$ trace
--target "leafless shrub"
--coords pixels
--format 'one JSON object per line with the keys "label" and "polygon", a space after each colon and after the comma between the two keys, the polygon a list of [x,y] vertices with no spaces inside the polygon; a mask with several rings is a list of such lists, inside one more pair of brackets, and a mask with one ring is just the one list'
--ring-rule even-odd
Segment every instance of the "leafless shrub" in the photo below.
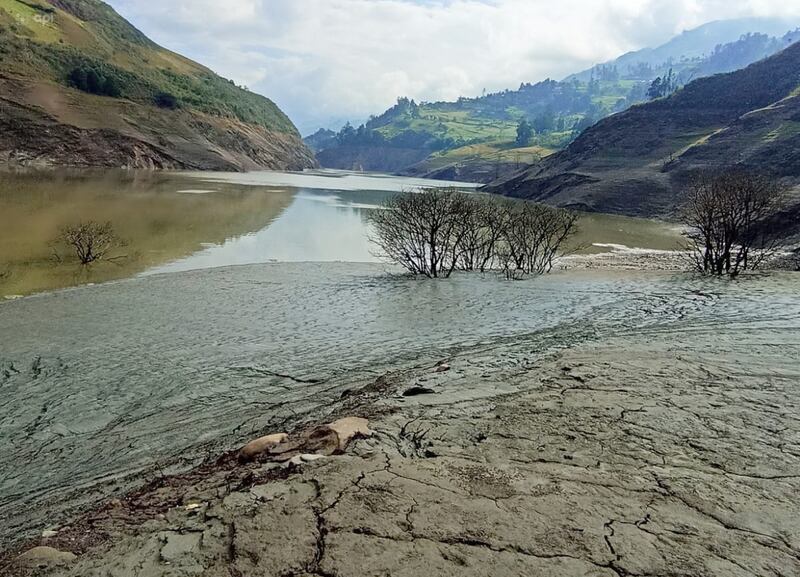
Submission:
{"label": "leafless shrub", "polygon": [[526,202],[513,204],[508,207],[508,216],[498,250],[498,254],[502,269],[508,278],[517,278],[530,274],[544,274],[551,271],[556,257],[560,255],[567,240],[577,232],[578,215],[573,212],[543,205]]}
{"label": "leafless shrub", "polygon": [[509,213],[508,206],[510,202],[504,199],[493,199],[473,195],[465,197],[466,209],[463,224],[465,230],[462,237],[457,268],[466,271],[475,271],[484,272],[494,267],[497,257],[497,250],[502,239],[508,222]]}
{"label": "leafless shrub", "polygon": [[730,169],[724,172],[701,174],[692,182],[683,211],[683,221],[687,226],[686,238],[688,239],[693,268],[703,274],[720,276],[724,275],[735,276],[744,271],[757,269],[779,249],[781,238],[777,228],[769,226],[769,221],[785,207],[785,191],[776,183],[767,178],[737,169]]}
{"label": "leafless shrub", "polygon": [[[113,250],[126,246],[125,242],[116,235],[110,222],[100,223],[90,221],[62,228],[56,243],[67,247],[77,258],[81,265],[88,265],[101,260],[113,261],[123,256],[111,256]],[[61,259],[56,251],[57,258]]]}
{"label": "leafless shrub", "polygon": [[417,193],[408,193],[395,196],[386,202],[382,209],[371,213],[370,220],[375,232],[371,239],[390,260],[406,268],[409,272],[433,278],[450,276],[458,264],[461,244],[467,229],[466,222],[467,204],[463,194],[454,189],[441,190],[427,189]]}
{"label": "leafless shrub", "polygon": [[372,239],[384,256],[413,273],[433,277],[449,277],[454,270],[474,271],[501,270],[510,278],[517,278],[527,274],[542,274],[552,270],[554,259],[561,254],[565,243],[576,231],[577,215],[568,211],[536,204],[484,196],[464,194],[452,189],[444,190],[428,189],[421,192],[401,195],[390,200],[380,209],[369,216],[374,232]]}

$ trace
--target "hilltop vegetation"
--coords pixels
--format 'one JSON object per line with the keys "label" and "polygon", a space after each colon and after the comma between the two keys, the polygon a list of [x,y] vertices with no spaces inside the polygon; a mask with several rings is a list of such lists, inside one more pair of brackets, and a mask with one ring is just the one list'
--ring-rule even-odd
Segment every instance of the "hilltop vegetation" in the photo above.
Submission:
{"label": "hilltop vegetation", "polygon": [[556,205],[631,215],[663,216],[672,214],[687,183],[697,171],[735,165],[739,168],[770,176],[789,186],[800,185],[800,43],[795,43],[781,52],[738,71],[695,80],[668,97],[640,105],[601,121],[586,131],[564,150],[549,157],[534,166],[491,184],[489,190],[507,195],[543,201]]}
{"label": "hilltop vegetation", "polygon": [[[224,125],[242,125],[235,130],[256,130],[259,140],[268,140],[266,132],[282,141],[281,147],[296,146],[301,156],[309,156],[303,145],[297,142],[299,135],[292,122],[272,101],[224,79],[202,66],[155,44],[106,4],[98,0],[0,0],[0,76],[12,82],[25,82],[23,89],[32,93],[48,92],[47,102],[57,99],[70,100],[74,113],[65,116],[60,108],[44,108],[45,116],[35,115],[38,122],[51,122],[54,115],[61,124],[69,117],[69,124],[81,129],[109,124],[120,130],[119,115],[132,103],[151,109],[150,113],[141,112],[141,117],[160,118],[159,126],[180,122],[184,130],[197,131],[190,126],[198,121],[207,126],[194,135],[200,148],[218,146],[228,150],[231,143],[218,141],[225,136],[215,132]],[[70,89],[116,101],[101,104],[111,116],[106,120],[86,116],[90,98],[78,103],[69,93]],[[144,140],[147,146],[158,145],[159,138],[169,138],[169,133],[154,135],[137,124],[121,130],[122,135]],[[31,121],[28,101],[20,100],[19,106],[5,112],[5,120],[16,124]],[[256,158],[265,144],[246,137],[250,142],[235,154]],[[192,121],[189,115],[204,115]],[[181,159],[176,164],[193,164]],[[312,160],[298,161],[309,166]],[[211,143],[203,143],[209,136]]]}
{"label": "hilltop vegetation", "polygon": [[[561,81],[549,79],[534,84],[522,83],[517,90],[506,90],[473,98],[463,97],[454,102],[418,102],[401,97],[394,106],[357,127],[347,124],[337,133],[321,131],[314,135],[313,144],[323,165],[331,167],[399,171],[424,175],[446,176],[442,170],[455,177],[468,171],[474,177],[476,163],[483,166],[478,171],[485,177],[509,170],[514,159],[537,159],[529,153],[532,147],[540,153],[561,149],[570,144],[584,130],[604,118],[650,99],[666,96],[692,79],[737,69],[777,52],[795,39],[795,34],[787,34],[780,38],[755,33],[744,35],[732,42],[717,45],[706,55],[668,56],[661,62],[653,63],[651,53],[637,60],[635,55],[627,55],[619,61],[600,65]],[[531,128],[522,142],[518,138],[518,129],[523,126]],[[686,39],[677,46],[687,46]],[[666,50],[656,54],[671,54]]]}
{"label": "hilltop vegetation", "polygon": [[[297,132],[290,120],[269,100],[235,85],[201,66],[159,47],[130,25],[107,5],[97,0],[58,0],[44,1],[0,0],[0,60],[3,72],[28,77],[44,78],[66,86],[81,88],[91,93],[123,98],[147,104],[155,104],[157,95],[171,94],[179,105],[216,115],[233,117],[243,122],[261,125],[268,129],[291,133]],[[86,75],[99,77],[114,88],[100,90],[75,82],[81,71]]]}

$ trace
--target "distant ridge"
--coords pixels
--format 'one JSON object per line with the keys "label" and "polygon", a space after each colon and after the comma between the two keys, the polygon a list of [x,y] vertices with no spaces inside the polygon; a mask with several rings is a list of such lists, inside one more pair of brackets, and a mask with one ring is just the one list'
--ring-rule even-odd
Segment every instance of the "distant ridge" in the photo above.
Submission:
{"label": "distant ridge", "polygon": [[[778,52],[800,37],[800,33],[788,33],[798,24],[777,19],[741,19],[713,22],[683,33],[661,46],[641,50],[558,81],[548,79],[533,84],[524,82],[518,88],[450,102],[416,102],[407,98],[398,99],[397,104],[358,127],[347,125],[338,132],[320,131],[306,138],[323,167],[382,171],[445,179],[489,182],[509,175],[569,145],[583,130],[604,118],[648,100],[652,81],[668,78],[666,93],[697,78],[739,69]],[[523,143],[517,140],[516,128],[523,119],[531,125],[533,135]]]}

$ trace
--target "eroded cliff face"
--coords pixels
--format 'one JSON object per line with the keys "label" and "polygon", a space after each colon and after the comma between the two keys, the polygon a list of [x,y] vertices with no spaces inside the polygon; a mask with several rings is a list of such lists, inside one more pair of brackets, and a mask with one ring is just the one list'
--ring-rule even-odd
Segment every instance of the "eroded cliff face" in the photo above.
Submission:
{"label": "eroded cliff face", "polygon": [[166,110],[129,101],[89,95],[50,83],[7,77],[0,79],[0,162],[36,166],[119,167],[137,169],[184,169],[236,171],[261,169],[300,170],[317,166],[313,155],[297,135],[274,131],[234,119],[213,116],[190,110]]}

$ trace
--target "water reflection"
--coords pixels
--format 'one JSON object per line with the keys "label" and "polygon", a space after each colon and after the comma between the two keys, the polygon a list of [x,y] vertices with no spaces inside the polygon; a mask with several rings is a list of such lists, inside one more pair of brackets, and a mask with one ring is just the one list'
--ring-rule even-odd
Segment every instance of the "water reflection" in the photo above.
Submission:
{"label": "water reflection", "polygon": [[317,262],[374,262],[378,260],[368,239],[368,228],[364,217],[367,211],[376,209],[378,205],[392,193],[372,191],[363,199],[364,194],[340,193],[302,189],[295,194],[291,205],[266,227],[259,231],[228,240],[220,245],[214,245],[184,259],[152,269],[147,273],[173,272],[222,266],[259,263],[275,261],[292,262],[312,261]]}
{"label": "water reflection", "polygon": [[[174,174],[163,173],[74,171],[27,172],[0,172],[0,296],[21,295],[80,284],[125,278],[197,252],[208,243],[223,243],[226,239],[261,230],[291,204],[294,192],[284,188],[247,187],[220,183],[202,189],[210,191],[202,194],[186,194],[179,191],[200,189],[194,179]],[[71,259],[61,262],[54,258],[53,245],[61,229],[87,221],[110,222],[116,234],[127,242],[122,258],[85,267]]]}
{"label": "water reflection", "polygon": [[[297,173],[262,172],[246,173],[173,173],[161,172],[63,170],[45,171],[0,172],[0,298],[147,274],[276,261],[291,262],[376,262],[364,216],[393,194],[426,186],[450,187],[455,183],[387,176],[328,171]],[[582,231],[576,242],[591,247],[592,243],[622,244],[633,247],[675,249],[678,236],[673,227],[651,221],[603,215],[586,215],[581,222]],[[124,258],[83,267],[74,262],[56,262],[52,244],[60,229],[88,221],[111,222],[115,233],[127,243]],[[474,189],[475,185],[456,183],[459,188]]]}

